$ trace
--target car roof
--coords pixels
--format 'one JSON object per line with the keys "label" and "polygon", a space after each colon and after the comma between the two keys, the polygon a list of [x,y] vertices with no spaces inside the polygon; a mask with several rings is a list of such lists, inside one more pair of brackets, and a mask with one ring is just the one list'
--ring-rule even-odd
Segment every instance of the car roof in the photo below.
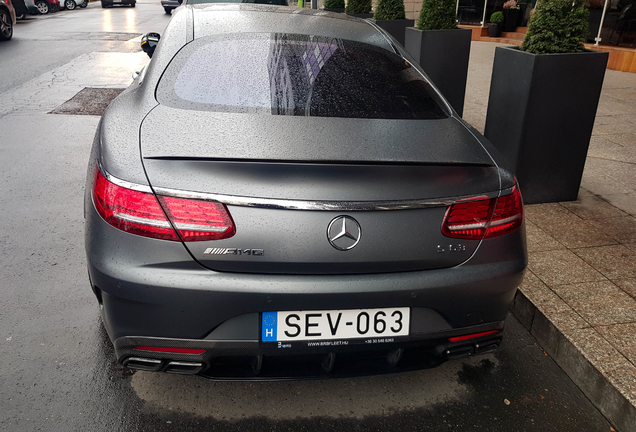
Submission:
{"label": "car roof", "polygon": [[319,10],[303,9],[292,7],[277,6],[257,4],[222,3],[186,5],[192,12],[194,39],[216,35],[235,33],[277,33],[298,34],[338,38],[371,44],[391,51],[395,51],[389,39],[370,22],[342,14]]}

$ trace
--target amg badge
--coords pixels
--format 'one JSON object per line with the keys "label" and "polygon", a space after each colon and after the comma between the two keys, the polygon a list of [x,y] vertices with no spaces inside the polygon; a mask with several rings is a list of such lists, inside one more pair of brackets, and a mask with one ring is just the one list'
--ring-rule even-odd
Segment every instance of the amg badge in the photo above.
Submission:
{"label": "amg badge", "polygon": [[207,248],[204,252],[204,254],[215,255],[243,255],[260,256],[264,255],[264,249],[252,249],[230,248]]}

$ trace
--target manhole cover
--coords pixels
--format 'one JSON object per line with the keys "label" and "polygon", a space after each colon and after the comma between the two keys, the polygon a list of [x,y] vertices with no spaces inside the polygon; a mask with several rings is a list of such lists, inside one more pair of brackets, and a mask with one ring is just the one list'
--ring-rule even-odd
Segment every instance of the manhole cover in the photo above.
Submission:
{"label": "manhole cover", "polygon": [[72,98],[63,104],[55,108],[50,114],[85,115],[102,116],[105,110],[112,100],[120,94],[124,89],[102,88],[84,88]]}

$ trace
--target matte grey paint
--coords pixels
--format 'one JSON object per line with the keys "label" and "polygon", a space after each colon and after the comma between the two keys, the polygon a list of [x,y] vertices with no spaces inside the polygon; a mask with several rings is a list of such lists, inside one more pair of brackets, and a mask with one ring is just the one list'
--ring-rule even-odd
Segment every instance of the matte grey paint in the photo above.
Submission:
{"label": "matte grey paint", "polygon": [[[435,310],[457,334],[475,328],[500,327],[526,266],[525,229],[502,237],[469,244],[466,253],[432,262],[431,249],[440,239],[454,244],[454,239],[441,238],[438,231],[444,209],[385,211],[391,221],[383,224],[375,213],[354,215],[366,231],[360,244],[351,251],[339,252],[329,246],[325,230],[335,212],[307,212],[230,207],[231,215],[236,218],[238,234],[222,244],[251,248],[264,241],[279,247],[265,249],[265,259],[283,259],[268,266],[233,259],[204,262],[199,246],[223,247],[220,242],[206,242],[186,248],[183,243],[146,238],[121,231],[104,222],[94,208],[90,194],[95,165],[123,180],[147,186],[146,168],[154,185],[190,188],[227,194],[225,187],[205,182],[223,182],[234,191],[256,196],[338,197],[331,175],[340,175],[352,191],[339,192],[343,201],[357,194],[367,197],[391,195],[376,182],[366,186],[374,168],[388,178],[396,196],[435,195],[433,184],[444,184],[443,196],[463,190],[477,191],[479,184],[490,191],[512,187],[512,175],[504,169],[501,158],[482,137],[456,117],[439,121],[361,121],[354,119],[297,119],[249,116],[254,125],[246,125],[243,117],[201,113],[158,106],[153,94],[162,71],[182,46],[192,39],[198,15],[216,17],[201,8],[183,7],[175,14],[164,33],[141,84],[138,79],[108,109],[101,122],[91,156],[86,189],[86,251],[90,277],[96,291],[102,294],[104,322],[112,341],[131,336],[183,339],[203,339],[227,320],[268,310],[343,309],[402,306]],[[274,14],[290,26],[305,22],[318,29],[322,21],[305,11],[290,19],[291,12]],[[225,17],[258,22],[259,8],[241,5]],[[369,41],[380,34],[369,24],[357,25],[350,38]],[[408,234],[420,238],[420,249],[397,250]],[[245,319],[231,329],[244,335],[254,331],[252,321]],[[339,274],[370,270],[369,262],[385,266],[384,274]],[[410,214],[426,214],[425,223],[410,231]],[[308,166],[304,190],[295,186],[292,179],[302,177],[302,166]],[[327,18],[345,34],[351,20]],[[248,137],[241,145],[222,145],[237,133]],[[280,240],[267,229],[282,219]],[[300,233],[300,241],[289,246],[293,236],[285,236],[285,228]],[[396,254],[386,263],[381,251],[387,248]],[[325,250],[345,256],[342,262],[335,262]],[[447,264],[450,268],[413,271],[423,265],[430,268]],[[210,267],[234,270],[221,272],[203,267],[196,258]],[[332,149],[314,136],[321,134],[331,143]],[[209,134],[210,121],[225,120],[212,127],[217,133]],[[396,49],[410,62],[411,57],[400,47]],[[311,257],[310,248],[326,249]],[[393,225],[398,226],[395,240],[391,240]],[[374,250],[361,248],[367,240]],[[151,157],[198,160],[147,159]],[[421,178],[423,184],[415,186],[415,178]],[[275,191],[276,172],[280,177]],[[232,135],[221,131],[229,127]],[[295,274],[309,271],[317,274]]]}
{"label": "matte grey paint", "polygon": [[493,165],[492,159],[479,143],[458,119],[418,120],[352,119],[340,118],[276,116],[182,110],[159,105],[144,120],[141,129],[142,157],[147,158],[170,157],[313,162],[386,162],[444,164],[474,164]]}
{"label": "matte grey paint", "polygon": [[463,113],[472,31],[468,29],[434,30],[428,30],[424,31],[414,27],[408,27],[405,33],[405,48],[414,58],[426,73],[431,80],[451,104],[454,109],[461,117]]}

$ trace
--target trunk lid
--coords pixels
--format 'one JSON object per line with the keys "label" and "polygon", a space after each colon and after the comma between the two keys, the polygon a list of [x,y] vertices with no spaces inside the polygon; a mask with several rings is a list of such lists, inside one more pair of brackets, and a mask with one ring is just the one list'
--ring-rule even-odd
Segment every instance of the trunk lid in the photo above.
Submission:
{"label": "trunk lid", "polygon": [[[212,270],[238,272],[303,274],[348,274],[423,270],[457,265],[469,259],[480,240],[457,240],[443,236],[440,229],[447,206],[410,206],[415,201],[445,201],[450,198],[478,195],[499,190],[499,174],[489,156],[473,136],[455,119],[431,120],[392,120],[288,117],[188,111],[159,106],[148,115],[141,128],[141,147],[143,160],[150,183],[158,193],[181,191],[220,195],[219,201],[226,203],[236,227],[236,234],[229,239],[184,243],[195,259]],[[342,230],[342,215],[351,218],[345,225],[359,241],[352,249],[342,251],[328,241]],[[454,253],[439,253],[441,248]]]}

